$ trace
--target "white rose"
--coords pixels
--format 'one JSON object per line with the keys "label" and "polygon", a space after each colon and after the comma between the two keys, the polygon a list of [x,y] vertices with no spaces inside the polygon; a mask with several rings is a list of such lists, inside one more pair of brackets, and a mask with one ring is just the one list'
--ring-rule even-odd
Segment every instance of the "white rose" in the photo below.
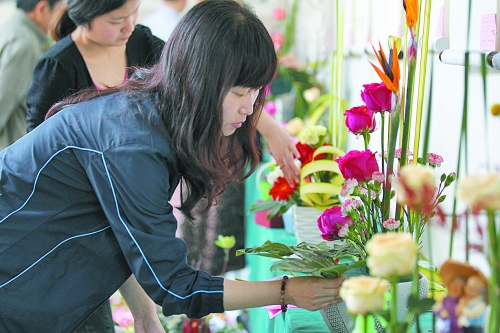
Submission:
{"label": "white rose", "polygon": [[486,173],[488,174],[473,175],[460,179],[457,185],[457,193],[460,198],[464,200],[468,207],[474,211],[478,211],[484,209],[495,211],[496,210],[500,210],[500,174],[496,173]]}
{"label": "white rose", "polygon": [[275,168],[266,175],[266,179],[271,185],[275,183],[279,177],[284,177],[284,174],[280,166],[276,166]]}
{"label": "white rose", "polygon": [[418,246],[410,233],[400,232],[392,233],[386,233],[376,234],[366,243],[366,250],[368,254],[367,265],[372,275],[389,278],[396,274],[398,276],[407,276],[415,269],[417,260]]}
{"label": "white rose", "polygon": [[347,279],[343,282],[340,289],[339,294],[345,303],[348,310],[352,313],[365,315],[370,312],[384,309],[385,301],[385,294],[388,289],[388,281],[378,278],[366,276],[358,276]]}
{"label": "white rose", "polygon": [[303,91],[303,96],[306,101],[310,103],[314,101],[316,99],[320,97],[321,93],[320,89],[317,87],[312,87]]}

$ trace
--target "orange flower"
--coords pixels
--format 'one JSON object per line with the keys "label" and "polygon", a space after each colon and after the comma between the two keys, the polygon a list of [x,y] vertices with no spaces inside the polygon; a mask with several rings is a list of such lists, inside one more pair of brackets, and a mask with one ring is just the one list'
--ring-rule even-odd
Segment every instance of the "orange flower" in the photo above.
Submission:
{"label": "orange flower", "polygon": [[406,23],[408,27],[413,32],[418,19],[419,10],[418,9],[418,0],[403,0],[403,5],[406,12]]}
{"label": "orange flower", "polygon": [[[383,71],[377,67],[372,63],[371,64],[388,89],[396,93],[399,91],[400,69],[399,67],[398,52],[392,52],[392,56],[388,61],[382,48],[379,41],[380,52],[377,52],[372,44],[372,47],[379,62],[383,70]],[[394,39],[393,50],[397,50],[396,40]]]}

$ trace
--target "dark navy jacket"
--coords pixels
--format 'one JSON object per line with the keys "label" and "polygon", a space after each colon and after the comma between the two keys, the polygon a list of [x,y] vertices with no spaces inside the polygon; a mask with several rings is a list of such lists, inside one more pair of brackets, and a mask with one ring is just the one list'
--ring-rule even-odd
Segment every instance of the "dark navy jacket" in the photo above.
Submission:
{"label": "dark navy jacket", "polygon": [[195,270],[186,263],[186,245],[181,239],[175,238],[177,224],[169,201],[179,181],[177,160],[171,149],[166,129],[159,117],[150,98],[138,103],[120,92],[65,108],[0,153],[0,332],[33,332],[42,333],[71,332],[103,302],[107,300],[132,273],[152,299],[162,307],[165,315],[186,313],[191,317],[200,317],[210,313],[223,311],[223,279]]}

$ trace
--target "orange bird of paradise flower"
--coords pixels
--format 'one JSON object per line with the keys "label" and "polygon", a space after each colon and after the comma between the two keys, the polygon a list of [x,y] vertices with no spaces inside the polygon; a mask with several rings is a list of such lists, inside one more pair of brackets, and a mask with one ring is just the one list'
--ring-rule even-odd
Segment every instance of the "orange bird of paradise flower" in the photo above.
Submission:
{"label": "orange bird of paradise flower", "polygon": [[408,27],[412,32],[418,20],[418,0],[403,0],[403,6],[406,12],[406,23]]}
{"label": "orange bird of paradise flower", "polygon": [[382,70],[370,62],[373,67],[388,89],[396,93],[399,91],[400,70],[399,65],[398,55],[396,41],[394,39],[392,51],[388,61],[382,48],[379,41],[380,50],[378,53],[372,45],[374,51],[378,61],[382,68]]}

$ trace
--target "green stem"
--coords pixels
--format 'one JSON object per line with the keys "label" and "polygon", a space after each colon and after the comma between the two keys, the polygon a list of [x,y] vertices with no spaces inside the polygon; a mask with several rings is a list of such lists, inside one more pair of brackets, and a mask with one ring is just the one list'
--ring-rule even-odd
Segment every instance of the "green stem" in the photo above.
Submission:
{"label": "green stem", "polygon": [[389,219],[390,205],[390,197],[391,193],[392,179],[394,164],[394,159],[395,147],[397,139],[397,130],[399,126],[399,117],[401,110],[401,105],[398,101],[395,112],[391,116],[392,121],[390,131],[387,154],[387,169],[386,176],[383,193],[382,221]]}
{"label": "green stem", "polygon": [[368,134],[365,130],[362,135],[364,140],[364,149],[367,150],[368,150],[369,142],[370,141],[369,132]]}
{"label": "green stem", "polygon": [[364,333],[367,333],[368,331],[368,315],[367,314],[363,315],[364,319],[363,317],[364,325]]}
{"label": "green stem", "polygon": [[[463,108],[462,123],[459,143],[459,147],[456,172],[456,178],[460,180],[460,174],[461,159],[462,147],[465,151],[465,157],[464,162],[466,170],[465,169],[466,174],[468,173],[467,142],[467,126],[468,104],[468,93],[469,71],[469,42],[471,22],[472,0],[469,0],[468,11],[467,37],[464,72],[465,72],[464,79],[464,93]],[[452,257],[454,236],[454,232],[457,224],[457,216],[456,214],[457,198],[455,194],[453,204],[452,219],[452,223],[449,252],[449,256]],[[466,256],[468,256],[468,249],[466,249]],[[468,228],[467,224],[465,228]]]}
{"label": "green stem", "polygon": [[344,49],[344,21],[343,8],[340,0],[336,0],[335,6],[336,32],[336,48],[332,55],[331,64],[331,69],[330,100],[329,125],[330,144],[339,148],[342,143],[342,132],[341,128],[342,120],[342,79],[343,71]]}
{"label": "green stem", "polygon": [[490,316],[488,326],[488,332],[500,332],[500,318],[498,314],[500,311],[500,259],[500,247],[498,243],[500,240],[500,234],[497,234],[495,218],[495,213],[488,210],[488,227],[489,245],[490,249],[488,255],[491,271],[491,275],[489,279],[489,289],[488,287],[490,306]]}
{"label": "green stem", "polygon": [[431,4],[431,0],[426,0],[425,5],[424,24],[424,28],[422,42],[422,47],[420,61],[419,83],[418,88],[417,112],[416,117],[416,121],[414,141],[414,164],[417,163],[419,147],[420,136],[420,132],[422,117],[422,113],[424,98],[425,82],[427,66],[428,45],[429,35],[430,20]]}
{"label": "green stem", "polygon": [[397,276],[393,276],[390,280],[391,284],[391,299],[390,316],[390,320],[389,324],[390,332],[393,333],[397,332],[397,290],[398,278]]}
{"label": "green stem", "polygon": [[229,259],[229,249],[224,249],[224,257],[223,266],[221,272],[221,276],[224,276],[227,270],[228,263]]}

